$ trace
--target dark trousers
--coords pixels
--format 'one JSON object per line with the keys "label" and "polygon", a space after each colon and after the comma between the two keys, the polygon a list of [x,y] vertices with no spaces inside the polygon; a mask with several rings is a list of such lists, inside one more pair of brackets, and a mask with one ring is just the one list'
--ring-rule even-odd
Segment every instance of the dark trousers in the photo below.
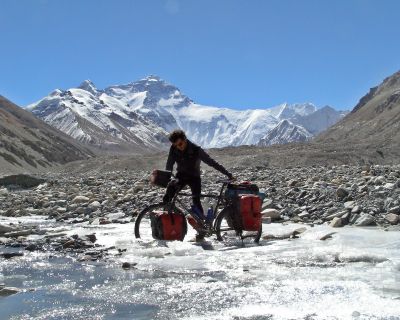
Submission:
{"label": "dark trousers", "polygon": [[196,176],[179,176],[178,174],[177,179],[171,180],[168,185],[164,196],[162,201],[165,203],[169,202],[174,196],[178,192],[182,189],[187,185],[190,187],[192,194],[192,200],[193,204],[197,207],[204,213],[202,205],[200,200],[201,188],[201,178]]}

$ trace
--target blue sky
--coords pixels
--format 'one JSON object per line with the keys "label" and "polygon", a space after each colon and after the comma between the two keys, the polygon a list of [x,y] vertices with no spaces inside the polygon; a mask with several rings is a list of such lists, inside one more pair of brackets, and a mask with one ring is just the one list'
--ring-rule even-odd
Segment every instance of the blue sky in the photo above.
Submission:
{"label": "blue sky", "polygon": [[0,0],[0,93],[22,106],[38,100],[56,88],[65,89],[76,86],[85,79],[91,79],[100,89],[109,85],[127,83],[153,73],[176,85],[197,103],[241,109],[270,107],[283,102],[312,102],[320,106],[328,104],[338,109],[352,108],[369,89],[400,68],[400,1],[338,0],[333,1],[321,0],[242,0],[146,0],[140,1],[102,0],[33,0],[29,1]]}

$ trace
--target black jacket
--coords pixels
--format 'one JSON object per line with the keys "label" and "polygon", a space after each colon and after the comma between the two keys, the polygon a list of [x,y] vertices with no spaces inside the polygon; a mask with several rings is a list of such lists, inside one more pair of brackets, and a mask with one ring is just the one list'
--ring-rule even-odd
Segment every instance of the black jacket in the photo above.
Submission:
{"label": "black jacket", "polygon": [[173,146],[171,146],[168,157],[166,166],[166,170],[172,171],[175,161],[177,164],[177,173],[178,177],[181,176],[196,177],[200,177],[200,162],[202,161],[209,165],[230,178],[232,177],[232,174],[227,171],[223,166],[213,159],[199,146],[187,140],[187,147],[183,152]]}

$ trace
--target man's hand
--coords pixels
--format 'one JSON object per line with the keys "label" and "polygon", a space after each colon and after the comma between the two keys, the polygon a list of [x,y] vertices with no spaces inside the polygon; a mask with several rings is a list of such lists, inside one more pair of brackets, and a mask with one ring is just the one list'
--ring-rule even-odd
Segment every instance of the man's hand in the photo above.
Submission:
{"label": "man's hand", "polygon": [[227,177],[230,179],[228,180],[234,181],[238,180],[235,178],[237,177],[235,177],[231,175],[232,176]]}

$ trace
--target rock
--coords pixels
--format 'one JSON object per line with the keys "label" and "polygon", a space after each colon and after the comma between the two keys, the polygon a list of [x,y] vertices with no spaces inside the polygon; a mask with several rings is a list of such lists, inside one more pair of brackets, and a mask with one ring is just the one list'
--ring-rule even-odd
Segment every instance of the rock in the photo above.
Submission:
{"label": "rock", "polygon": [[351,211],[352,214],[359,213],[361,210],[361,208],[357,205],[353,207]]}
{"label": "rock", "polygon": [[399,216],[398,215],[393,213],[390,213],[386,215],[385,218],[390,224],[394,225],[398,224],[399,220]]}
{"label": "rock", "polygon": [[329,233],[328,233],[320,237],[319,240],[323,241],[328,239],[332,238],[332,235],[337,233],[335,232],[331,232]]}
{"label": "rock", "polygon": [[310,216],[310,213],[306,210],[302,211],[299,215],[298,213],[298,216],[303,219]]}
{"label": "rock", "polygon": [[289,187],[293,187],[297,185],[298,183],[298,181],[294,179],[288,181],[288,185]]}
{"label": "rock", "polygon": [[93,243],[96,242],[97,238],[94,232],[93,234],[89,234],[85,236],[87,239]]}
{"label": "rock", "polygon": [[17,229],[13,227],[2,224],[0,224],[0,235],[4,235],[4,234],[9,232],[16,231]]}
{"label": "rock", "polygon": [[89,202],[90,199],[88,197],[84,196],[75,196],[77,197],[73,198],[72,203],[85,203]]}
{"label": "rock", "polygon": [[18,257],[23,256],[23,253],[21,252],[4,252],[6,253],[2,253],[1,256],[6,259],[10,259],[14,257]]}
{"label": "rock", "polygon": [[138,264],[136,263],[123,262],[122,267],[122,268],[128,270],[126,269],[130,269],[136,265]]}
{"label": "rock", "polygon": [[382,187],[389,190],[392,190],[396,188],[395,184],[393,183],[387,183]]}
{"label": "rock", "polygon": [[25,246],[25,250],[29,251],[33,252],[31,251],[35,251],[39,250],[39,248],[37,244],[31,243],[33,244],[29,244],[26,248]]}
{"label": "rock", "polygon": [[112,222],[106,218],[100,218],[99,221],[99,225],[102,225],[111,224]]}
{"label": "rock", "polygon": [[22,236],[27,236],[32,234],[33,232],[33,230],[29,229],[28,230],[24,230],[8,232],[3,235],[6,237],[12,237],[14,238]]}
{"label": "rock", "polygon": [[379,176],[375,178],[374,183],[376,185],[382,185],[384,183],[385,179],[383,176]]}
{"label": "rock", "polygon": [[389,209],[389,213],[400,214],[400,206],[395,206],[397,207],[393,207]]}
{"label": "rock", "polygon": [[93,210],[94,211],[95,211],[100,208],[101,208],[101,205],[99,201],[93,201],[93,202],[89,204],[89,208]]}
{"label": "rock", "polygon": [[342,227],[342,219],[338,217],[337,217],[333,218],[333,219],[330,224],[331,227]]}
{"label": "rock", "polygon": [[263,217],[262,220],[262,222],[266,224],[270,224],[272,221],[271,217]]}
{"label": "rock", "polygon": [[353,201],[348,201],[344,203],[344,207],[347,209],[351,210],[354,206],[355,202]]}
{"label": "rock", "polygon": [[0,196],[4,196],[8,195],[9,192],[8,192],[7,188],[0,188]]}
{"label": "rock", "polygon": [[357,225],[355,226],[367,226],[376,225],[375,221],[373,216],[369,214],[363,214],[359,216],[355,224]]}
{"label": "rock", "polygon": [[63,248],[70,248],[75,246],[75,240],[73,239],[71,239],[63,243]]}
{"label": "rock", "polygon": [[0,290],[0,296],[4,296],[3,297],[12,295],[20,292],[21,290],[17,288],[13,287],[5,287]]}
{"label": "rock", "polygon": [[37,186],[45,182],[46,182],[46,180],[28,175],[23,174],[20,174],[16,175],[11,175],[0,178],[0,185],[5,186],[15,186],[23,188],[32,188]]}
{"label": "rock", "polygon": [[263,217],[270,217],[272,221],[280,219],[280,212],[276,209],[266,209],[261,212],[261,213]]}
{"label": "rock", "polygon": [[339,199],[341,199],[347,197],[349,195],[349,191],[347,189],[340,187],[336,190],[336,194]]}

